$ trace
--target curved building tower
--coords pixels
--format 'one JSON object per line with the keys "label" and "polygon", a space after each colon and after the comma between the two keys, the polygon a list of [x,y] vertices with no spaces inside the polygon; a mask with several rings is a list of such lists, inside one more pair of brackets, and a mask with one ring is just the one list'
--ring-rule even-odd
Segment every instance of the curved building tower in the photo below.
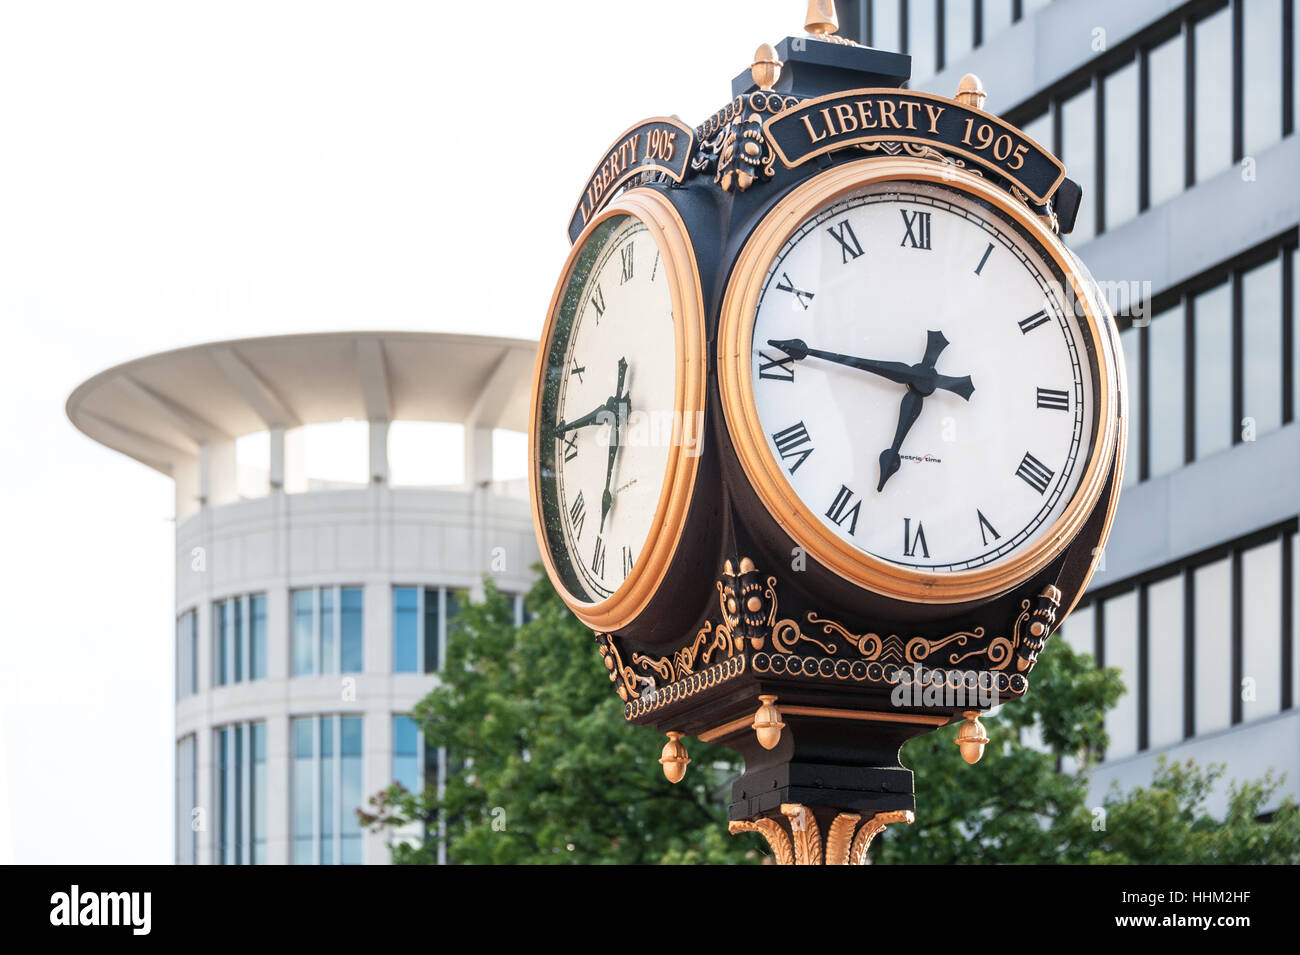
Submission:
{"label": "curved building tower", "polygon": [[449,622],[489,574],[503,592],[523,594],[537,555],[526,492],[524,443],[535,342],[443,334],[361,332],[298,335],[220,342],[152,355],[106,370],[78,387],[67,403],[68,416],[83,433],[175,479],[176,861],[182,863],[384,863],[390,859],[384,836],[363,832],[354,811],[395,779],[412,789],[441,778],[446,758],[427,751],[407,713],[437,682]]}

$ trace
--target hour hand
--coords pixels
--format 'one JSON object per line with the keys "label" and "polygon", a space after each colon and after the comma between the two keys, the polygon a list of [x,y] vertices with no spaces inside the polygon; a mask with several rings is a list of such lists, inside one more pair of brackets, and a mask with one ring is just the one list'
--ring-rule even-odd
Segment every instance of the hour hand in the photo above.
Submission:
{"label": "hour hand", "polygon": [[602,416],[609,412],[608,403],[605,403],[588,413],[570,422],[561,421],[553,428],[553,436],[558,438],[572,430],[598,423],[602,423]]}

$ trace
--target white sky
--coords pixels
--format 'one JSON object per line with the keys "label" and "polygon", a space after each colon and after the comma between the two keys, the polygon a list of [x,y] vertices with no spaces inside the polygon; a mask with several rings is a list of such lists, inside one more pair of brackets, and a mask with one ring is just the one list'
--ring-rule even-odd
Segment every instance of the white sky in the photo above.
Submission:
{"label": "white sky", "polygon": [[758,44],[802,32],[803,0],[512,2],[108,2],[0,1],[0,407],[4,441],[0,497],[0,862],[165,863],[172,861],[173,631],[172,485],[169,479],[84,437],[67,422],[63,404],[75,385],[108,366],[152,352],[220,338],[345,329],[417,329],[536,337],[568,246],[564,228],[588,172],[618,133],[642,117],[675,113],[694,126],[729,99],[730,79],[747,67]]}

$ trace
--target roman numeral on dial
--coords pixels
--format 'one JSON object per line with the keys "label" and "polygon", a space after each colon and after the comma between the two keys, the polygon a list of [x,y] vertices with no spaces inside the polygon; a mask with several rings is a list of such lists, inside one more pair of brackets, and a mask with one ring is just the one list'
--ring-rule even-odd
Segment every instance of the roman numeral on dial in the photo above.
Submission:
{"label": "roman numeral on dial", "polygon": [[1045,389],[1038,386],[1036,406],[1041,409],[1069,411],[1069,395],[1067,391],[1061,390]]}
{"label": "roman numeral on dial", "polygon": [[585,503],[582,492],[580,491],[570,507],[569,515],[573,536],[575,540],[580,539],[583,526],[585,522]]}
{"label": "roman numeral on dial", "polygon": [[760,360],[759,373],[760,380],[764,378],[790,382],[794,382],[794,359],[788,355],[778,358],[773,358],[760,350],[759,355]]}
{"label": "roman numeral on dial", "polygon": [[916,548],[920,548],[923,557],[927,559],[930,557],[922,523],[918,520],[914,536],[910,528],[910,518],[904,518],[904,556],[915,556]]}
{"label": "roman numeral on dial", "polygon": [[849,533],[855,536],[861,503],[860,499],[855,501],[855,494],[846,486],[842,484],[825,516],[839,526],[843,526],[845,521],[849,520]]}
{"label": "roman numeral on dial", "polygon": [[1026,452],[1015,474],[1041,494],[1045,492],[1055,473],[1030,453]]}
{"label": "roman numeral on dial", "polygon": [[1023,335],[1030,331],[1048,322],[1049,318],[1045,310],[1041,310],[1017,323]]}
{"label": "roman numeral on dial", "polygon": [[591,563],[591,571],[598,577],[603,578],[605,573],[606,546],[602,537],[598,535],[595,545],[593,556]]}
{"label": "roman numeral on dial", "polygon": [[622,549],[622,562],[623,574],[625,578],[631,573],[634,565],[634,557],[630,546],[625,545]]}
{"label": "roman numeral on dial", "polygon": [[789,473],[793,474],[815,449],[811,445],[810,437],[803,422],[801,421],[794,425],[771,435],[781,457],[785,461],[794,459],[793,464],[789,464]]}
{"label": "roman numeral on dial", "polygon": [[780,280],[776,286],[777,290],[793,294],[798,304],[802,306],[804,310],[808,310],[811,300],[815,297],[815,293],[802,290],[793,285],[787,273],[783,272]]}
{"label": "roman numeral on dial", "polygon": [[977,508],[977,514],[982,541],[986,547],[988,544],[988,534],[991,533],[993,539],[996,540],[1000,539],[1000,535],[983,514]]}
{"label": "roman numeral on dial", "polygon": [[989,243],[978,264],[974,271],[977,276],[981,274],[982,270],[989,258],[994,248],[993,243]]}
{"label": "roman numeral on dial", "polygon": [[835,226],[828,227],[827,231],[839,244],[842,257],[842,265],[863,255],[863,250],[848,220],[847,219]]}
{"label": "roman numeral on dial", "polygon": [[596,320],[598,325],[600,318],[605,314],[606,306],[601,285],[597,284],[595,291],[591,297],[590,301],[596,312]]}
{"label": "roman numeral on dial", "polygon": [[586,370],[586,366],[577,366],[576,358],[573,358],[571,365],[570,374],[578,377],[580,383],[583,383],[583,375]]}
{"label": "roman numeral on dial", "polygon": [[629,281],[633,278],[634,268],[634,243],[627,243],[629,244],[620,250],[621,260],[621,272],[620,285]]}
{"label": "roman numeral on dial", "polygon": [[561,436],[564,444],[564,459],[566,463],[576,458],[578,454],[577,439],[577,432],[572,432],[569,434]]}
{"label": "roman numeral on dial", "polygon": [[906,210],[900,210],[905,225],[906,231],[900,246],[909,246],[913,248],[924,250],[930,250],[931,224],[931,212],[917,210],[910,212]]}

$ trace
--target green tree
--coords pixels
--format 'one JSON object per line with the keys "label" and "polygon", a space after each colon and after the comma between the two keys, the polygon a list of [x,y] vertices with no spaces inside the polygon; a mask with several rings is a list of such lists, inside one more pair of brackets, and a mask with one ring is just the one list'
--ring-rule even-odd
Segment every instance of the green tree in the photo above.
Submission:
{"label": "green tree", "polygon": [[[760,861],[768,850],[758,835],[727,835],[725,803],[741,765],[731,752],[687,739],[693,762],[683,783],[670,785],[657,762],[664,737],[650,728],[627,725],[589,631],[572,616],[543,576],[526,598],[533,619],[515,628],[511,603],[487,581],[485,601],[467,607],[450,636],[442,683],[414,711],[429,746],[445,747],[457,763],[441,798],[432,790],[413,794],[396,785],[375,796],[361,821],[379,830],[423,824],[434,834],[440,813],[446,819],[450,861],[473,863],[747,863]],[[1063,640],[1051,640],[1035,671],[1030,694],[985,719],[992,740],[981,763],[969,767],[956,751],[956,725],[913,740],[903,748],[903,763],[916,771],[917,819],[913,826],[893,825],[871,850],[876,863],[1300,863],[1300,810],[1288,799],[1266,820],[1260,819],[1279,783],[1271,778],[1232,787],[1227,819],[1213,820],[1205,804],[1222,768],[1163,763],[1149,786],[1128,793],[1110,792],[1099,807],[1088,802],[1088,770],[1106,744],[1101,720],[1123,691],[1117,670],[1097,670],[1088,656],[1074,653]],[[435,862],[436,839],[392,841],[395,863]],[[1076,772],[1058,771],[1065,755],[1077,761]],[[1035,726],[1041,742],[1027,742]]]}
{"label": "green tree", "polygon": [[[572,616],[543,575],[526,598],[533,619],[519,628],[513,625],[513,604],[486,581],[484,601],[467,607],[449,635],[441,685],[420,702],[413,713],[429,746],[444,747],[459,769],[449,774],[441,800],[431,789],[415,795],[396,785],[374,797],[362,823],[379,828],[423,823],[433,833],[440,812],[446,815],[450,861],[485,864],[574,863],[738,863],[762,861],[756,846],[726,835],[726,807],[737,761],[731,752],[692,741],[687,778],[675,786],[666,780],[657,761],[666,738],[651,728],[627,725],[589,630]],[[413,845],[395,840],[392,858],[399,863],[436,862],[436,839]]]}

